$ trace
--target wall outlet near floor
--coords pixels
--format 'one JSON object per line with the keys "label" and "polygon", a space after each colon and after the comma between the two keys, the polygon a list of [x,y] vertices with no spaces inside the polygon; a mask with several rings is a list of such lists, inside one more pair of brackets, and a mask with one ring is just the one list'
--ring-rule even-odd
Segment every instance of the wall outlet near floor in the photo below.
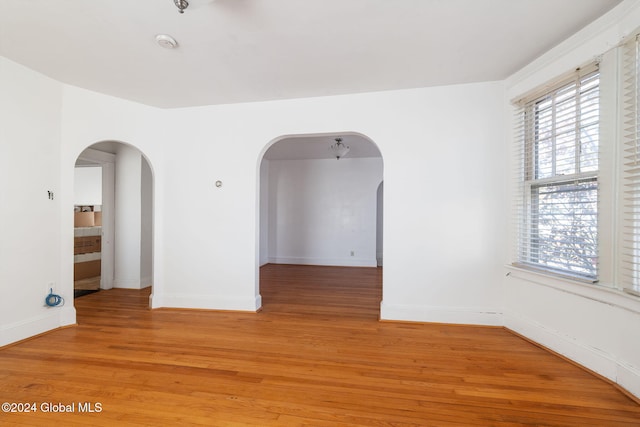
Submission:
{"label": "wall outlet near floor", "polygon": [[352,250],[350,253],[350,256],[354,256],[355,255],[355,251]]}

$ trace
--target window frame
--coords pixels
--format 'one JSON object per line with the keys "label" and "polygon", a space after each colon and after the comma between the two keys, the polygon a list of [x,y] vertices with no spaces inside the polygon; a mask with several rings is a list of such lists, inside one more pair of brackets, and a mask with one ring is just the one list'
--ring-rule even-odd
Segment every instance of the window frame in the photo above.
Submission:
{"label": "window frame", "polygon": [[[518,226],[515,260],[514,265],[553,275],[589,283],[596,283],[599,279],[599,213],[598,204],[600,196],[599,181],[600,164],[599,153],[601,142],[601,79],[598,63],[594,62],[571,73],[531,93],[518,102],[516,126],[516,140],[520,147],[518,181],[519,181]],[[540,223],[540,210],[535,208],[534,194],[536,189],[552,186],[566,187],[595,181],[595,211],[595,224],[589,221],[595,229],[592,239],[595,262],[592,270],[576,271],[570,267],[566,269],[551,265],[553,260],[546,258],[540,262],[533,260],[535,250],[539,253],[540,245],[532,242],[539,240],[540,235],[535,232]],[[586,126],[595,129],[596,150],[591,159],[595,164],[588,165],[590,159],[586,158],[586,172],[583,168],[582,111],[583,104],[581,102],[583,84],[590,81],[593,87],[583,92],[593,96],[590,91],[595,90],[595,120]],[[550,159],[545,164],[552,171],[541,177],[540,147],[541,135],[540,118],[541,110],[537,109],[545,102],[550,102],[549,110],[551,127],[546,138],[550,146]],[[557,140],[559,136],[571,135],[573,131],[573,173],[558,175]],[[557,98],[564,92],[571,92],[573,85],[575,94],[568,97],[574,104],[574,110],[568,121],[574,125],[575,129],[558,132],[558,113]],[[566,261],[569,266],[570,255],[558,257],[556,264]],[[555,247],[562,249],[569,247],[560,244]],[[568,207],[575,203],[568,202]],[[552,240],[544,238],[548,243]]]}

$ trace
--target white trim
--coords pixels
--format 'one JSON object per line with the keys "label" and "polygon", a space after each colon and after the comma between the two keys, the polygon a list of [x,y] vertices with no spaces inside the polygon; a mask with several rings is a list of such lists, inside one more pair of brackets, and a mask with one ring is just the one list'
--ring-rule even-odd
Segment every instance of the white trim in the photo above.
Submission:
{"label": "white trim", "polygon": [[270,257],[267,263],[278,264],[314,265],[321,266],[334,266],[357,267],[377,267],[377,259],[361,258],[321,258],[299,257]]}
{"label": "white trim", "polygon": [[505,323],[505,327],[542,345],[609,379],[615,380],[616,376],[616,364],[615,357],[611,354],[597,348],[583,344],[572,337],[551,329],[535,321],[515,312],[507,310],[504,317]]}
{"label": "white trim", "polygon": [[[540,344],[613,381],[635,396],[640,397],[640,366],[636,351],[636,332],[640,311],[640,298],[628,295],[621,290],[596,284],[587,284],[569,279],[550,276],[540,272],[525,270],[511,266],[505,266],[508,271],[505,283],[505,290],[508,294],[513,286],[512,298],[519,298],[513,307],[505,310],[504,322],[506,327]],[[567,301],[572,301],[582,319],[569,316],[558,322],[558,317],[567,307]],[[534,299],[518,297],[523,292]],[[595,325],[602,326],[592,332],[589,328]],[[583,327],[575,322],[586,321]]]}
{"label": "white trim", "polygon": [[[102,169],[102,225],[100,228],[102,238],[101,245],[101,278],[100,289],[112,289],[115,285],[114,275],[115,267],[115,248],[114,244],[115,238],[115,169],[116,155],[89,148],[86,148],[77,159],[88,162],[93,164],[85,165],[76,165],[75,167],[95,166],[99,165]],[[78,229],[74,227],[74,234]]]}
{"label": "white trim", "polygon": [[125,280],[114,278],[113,283],[113,288],[128,289],[141,289],[141,283],[139,278],[137,279],[129,279]]}
{"label": "white trim", "polygon": [[260,294],[253,298],[247,298],[243,296],[211,295],[166,294],[161,296],[153,294],[150,297],[150,306],[155,309],[158,308],[176,308],[195,309],[216,310],[243,311],[256,312],[262,305]]}
{"label": "white trim", "polygon": [[616,381],[621,387],[635,396],[640,397],[640,369],[627,364],[621,361],[618,361],[617,368],[617,377]]}
{"label": "white trim", "polygon": [[462,324],[493,326],[503,326],[503,314],[502,309],[498,308],[484,307],[447,307],[403,304],[389,304],[382,301],[380,308],[380,318],[384,320],[392,320],[437,323]]}
{"label": "white trim", "polygon": [[630,294],[634,296],[640,297],[640,291],[636,290],[637,289],[627,288],[623,288],[623,291],[626,293]]}
{"label": "white trim", "polygon": [[514,97],[527,92],[533,88],[553,79],[563,72],[575,69],[576,65],[591,61],[618,45],[636,29],[640,12],[640,0],[625,0],[617,6],[555,47],[551,49],[506,79],[505,83],[508,91]]}
{"label": "white trim", "polygon": [[102,205],[102,243],[101,251],[102,255],[101,274],[101,289],[110,289],[114,287],[115,262],[115,248],[114,244],[115,238],[115,163],[102,163],[102,170],[103,173],[102,178],[103,185],[102,192],[103,196]]}
{"label": "white trim", "polygon": [[0,326],[0,347],[50,331],[60,327],[75,324],[75,310],[73,306],[73,297],[70,302],[67,298],[64,303],[70,306],[55,307],[49,308],[43,314],[16,322]]}
{"label": "white trim", "polygon": [[504,316],[505,327],[539,344],[616,383],[635,396],[640,396],[640,370],[618,359],[615,355],[598,348],[581,343],[571,336],[560,333],[526,317],[511,311],[506,311]]}
{"label": "white trim", "polygon": [[543,272],[525,269],[510,265],[505,266],[509,271],[508,275],[518,279],[538,285],[544,286],[591,300],[612,306],[624,309],[634,313],[640,314],[640,298],[627,293],[621,290],[605,286],[601,284],[590,284],[556,276],[548,275]]}

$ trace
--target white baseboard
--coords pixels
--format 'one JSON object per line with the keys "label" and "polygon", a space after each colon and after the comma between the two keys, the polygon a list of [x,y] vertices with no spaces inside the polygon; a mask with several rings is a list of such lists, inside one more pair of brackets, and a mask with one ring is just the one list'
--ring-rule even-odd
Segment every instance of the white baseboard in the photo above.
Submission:
{"label": "white baseboard", "polygon": [[73,306],[73,301],[71,301],[69,306],[57,307],[48,308],[46,312],[40,315],[5,325],[0,326],[0,347],[44,333],[58,328],[64,326],[75,324],[76,322],[75,308]]}
{"label": "white baseboard", "polygon": [[618,359],[613,355],[598,348],[583,344],[574,338],[550,329],[539,323],[512,312],[506,312],[505,317],[505,327],[547,348],[616,383],[635,396],[640,398],[640,370]]}
{"label": "white baseboard", "polygon": [[140,279],[129,279],[123,280],[125,279],[119,279],[115,278],[113,282],[113,288],[126,289],[141,289],[141,284]]}
{"label": "white baseboard", "polygon": [[150,297],[150,304],[151,308],[179,308],[236,311],[247,311],[254,312],[261,308],[262,304],[260,295],[253,298],[235,297],[226,296],[202,295],[168,294],[160,295],[152,294]]}
{"label": "white baseboard", "polygon": [[306,265],[329,266],[361,267],[377,267],[377,260],[374,258],[370,259],[360,258],[319,258],[297,257],[269,257],[269,263],[276,264],[287,264]]}
{"label": "white baseboard", "polygon": [[147,287],[152,286],[153,281],[153,277],[146,277],[138,280],[117,280],[117,279],[113,281],[113,288],[126,289],[143,289]]}
{"label": "white baseboard", "polygon": [[441,323],[462,324],[482,325],[489,326],[503,326],[502,310],[497,308],[463,307],[443,307],[416,305],[396,304],[388,304],[383,301],[381,304],[381,319],[386,320],[393,320],[423,322]]}
{"label": "white baseboard", "polygon": [[617,384],[624,389],[635,396],[640,399],[640,369],[634,367],[629,365],[622,362],[618,362],[617,377]]}

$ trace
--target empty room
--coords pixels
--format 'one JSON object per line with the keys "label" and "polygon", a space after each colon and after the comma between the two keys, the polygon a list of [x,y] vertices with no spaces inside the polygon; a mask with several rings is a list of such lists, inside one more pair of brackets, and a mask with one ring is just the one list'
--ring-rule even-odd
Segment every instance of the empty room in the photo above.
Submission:
{"label": "empty room", "polygon": [[0,1],[0,380],[0,425],[431,426],[638,426],[640,415],[640,0],[138,0],[134,2],[50,0]]}

